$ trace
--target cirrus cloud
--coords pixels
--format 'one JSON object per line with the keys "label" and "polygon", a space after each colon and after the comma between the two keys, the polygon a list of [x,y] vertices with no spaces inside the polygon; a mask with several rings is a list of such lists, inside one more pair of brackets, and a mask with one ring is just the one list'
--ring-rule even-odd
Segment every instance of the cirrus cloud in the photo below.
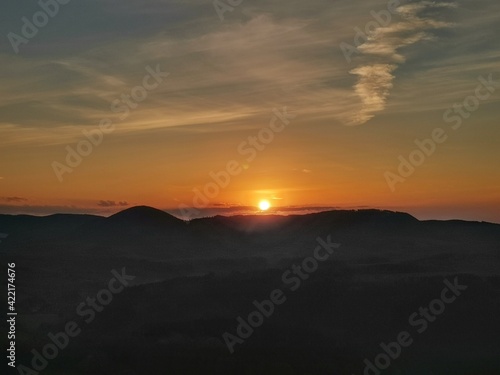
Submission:
{"label": "cirrus cloud", "polygon": [[357,48],[360,53],[369,60],[373,59],[377,62],[367,61],[349,72],[359,77],[354,87],[355,94],[361,99],[361,109],[349,120],[348,125],[360,125],[365,123],[375,116],[375,114],[385,109],[387,100],[390,94],[395,76],[393,72],[406,61],[406,57],[399,50],[424,40],[431,40],[435,38],[432,31],[453,26],[453,23],[437,20],[436,10],[456,8],[456,3],[441,3],[426,1],[421,1],[403,5],[397,8],[397,14],[401,17],[401,21],[389,25],[376,28],[368,37],[366,41]]}
{"label": "cirrus cloud", "polygon": [[28,199],[26,198],[15,196],[10,196],[8,197],[2,197],[2,200],[13,203],[19,203],[28,201]]}
{"label": "cirrus cloud", "polygon": [[119,206],[124,207],[129,205],[129,203],[125,201],[120,201],[118,202],[110,200],[100,200],[97,204],[98,206],[103,207],[117,207]]}

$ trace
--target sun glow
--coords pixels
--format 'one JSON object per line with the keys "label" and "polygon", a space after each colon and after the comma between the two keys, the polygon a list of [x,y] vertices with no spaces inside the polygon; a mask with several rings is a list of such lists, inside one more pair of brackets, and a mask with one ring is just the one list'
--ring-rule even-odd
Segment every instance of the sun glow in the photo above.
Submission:
{"label": "sun glow", "polygon": [[263,200],[259,202],[259,207],[261,211],[267,211],[271,206],[269,202],[270,201],[264,200]]}

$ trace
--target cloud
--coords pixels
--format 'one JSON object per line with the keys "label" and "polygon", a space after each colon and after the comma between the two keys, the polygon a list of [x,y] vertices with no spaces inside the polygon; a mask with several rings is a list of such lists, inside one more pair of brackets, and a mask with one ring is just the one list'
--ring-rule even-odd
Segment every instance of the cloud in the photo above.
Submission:
{"label": "cloud", "polygon": [[[456,4],[442,2],[416,1],[400,6],[391,23],[377,28],[359,49],[357,69],[347,68],[342,53],[332,53],[332,46],[353,37],[352,25],[364,23],[369,12],[387,6],[387,0],[353,3],[349,0],[336,0],[334,8],[327,0],[311,0],[309,9],[304,11],[302,1],[276,2],[254,1],[229,14],[221,24],[210,2],[199,0],[146,0],[140,3],[124,0],[101,0],[71,8],[82,15],[70,33],[49,35],[26,46],[31,53],[2,56],[0,70],[13,72],[2,82],[0,113],[0,147],[18,148],[24,145],[63,145],[81,140],[82,130],[95,127],[102,118],[110,117],[117,125],[113,136],[117,141],[111,148],[128,141],[130,132],[142,132],[153,139],[155,132],[214,132],[226,128],[258,128],[273,106],[288,106],[300,115],[298,124],[311,120],[362,124],[387,107],[388,103],[399,112],[425,109],[423,105],[414,106],[416,96],[427,105],[435,107],[451,92],[450,84],[467,89],[463,74],[447,69],[475,67],[481,51],[495,52],[494,30],[498,22],[498,1],[483,1],[479,12],[476,3],[467,0],[459,6],[463,14],[458,32],[468,31],[436,54],[414,55],[414,48],[404,48],[437,38],[435,31],[453,26],[443,18]],[[140,83],[146,66],[157,64],[171,73],[168,79],[123,121],[109,109],[111,103]],[[406,64],[410,77],[417,69],[445,63],[443,57],[462,59],[467,55],[476,59],[465,64],[459,61],[441,67],[449,79],[433,80],[433,85],[440,84],[439,90],[431,90],[436,95],[419,95],[430,86],[423,86],[421,76],[410,84],[412,89],[397,97],[387,83],[394,83],[395,73],[407,73],[404,69],[385,70],[376,65],[394,65],[399,68],[411,55],[411,64]],[[90,36],[87,25],[90,18],[94,20]],[[488,60],[491,65],[496,61],[493,56]],[[142,13],[149,17],[137,17]]]}
{"label": "cloud", "polygon": [[299,169],[295,168],[291,170],[294,171],[298,171],[302,173],[312,173],[312,170],[304,168],[305,169]]}
{"label": "cloud", "polygon": [[122,206],[120,207],[128,206],[129,204],[128,202],[124,201],[119,201],[119,202],[108,200],[100,200],[97,204],[98,206],[103,207],[115,207]]}
{"label": "cloud", "polygon": [[398,66],[391,64],[376,64],[359,67],[350,71],[351,74],[358,75],[358,81],[354,87],[356,94],[361,98],[362,104],[362,109],[353,117],[351,124],[356,125],[362,124],[374,117],[374,113],[381,111],[385,108],[387,98],[393,85],[394,76],[392,73]]}
{"label": "cloud", "polygon": [[375,114],[384,110],[395,78],[394,71],[406,61],[406,57],[399,51],[404,48],[424,40],[431,40],[435,38],[431,31],[453,26],[454,24],[436,19],[436,9],[446,9],[457,8],[455,3],[440,3],[424,1],[403,5],[397,8],[397,12],[402,20],[389,25],[376,28],[368,37],[366,41],[357,48],[362,55],[371,59],[376,59],[375,63],[368,61],[349,72],[358,76],[357,82],[354,86],[355,93],[361,100],[361,108],[351,119],[347,124],[351,125],[360,125],[365,123],[375,116]]}
{"label": "cloud", "polygon": [[10,197],[2,197],[2,200],[9,202],[13,202],[17,203],[24,202],[28,201],[28,199],[22,197],[12,196]]}

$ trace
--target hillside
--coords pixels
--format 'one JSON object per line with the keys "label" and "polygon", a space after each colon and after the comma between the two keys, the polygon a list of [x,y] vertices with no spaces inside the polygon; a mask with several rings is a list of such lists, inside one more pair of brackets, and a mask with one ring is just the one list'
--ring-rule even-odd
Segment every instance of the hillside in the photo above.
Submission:
{"label": "hillside", "polygon": [[[405,213],[375,210],[331,211],[305,215],[280,216],[266,215],[204,218],[187,223],[159,210],[143,206],[128,209],[107,218],[87,215],[56,215],[41,217],[0,215],[0,232],[9,234],[0,244],[0,260],[16,263],[17,307],[23,317],[18,324],[18,352],[21,363],[29,363],[32,345],[42,346],[49,332],[58,332],[69,320],[75,320],[86,329],[51,367],[53,373],[101,375],[121,369],[124,373],[135,374],[168,372],[174,374],[239,374],[243,366],[247,374],[363,374],[365,358],[374,358],[380,351],[380,343],[393,341],[400,331],[413,329],[407,323],[410,315],[442,294],[443,280],[458,280],[468,288],[421,337],[413,330],[415,341],[388,370],[386,374],[452,373],[462,375],[500,373],[498,332],[500,325],[496,312],[500,309],[500,225],[459,221],[420,221]],[[254,307],[253,300],[263,301],[276,287],[286,292],[287,301],[247,340],[230,353],[223,339],[223,332],[235,332],[238,316],[247,317]],[[108,285],[112,270],[123,270],[135,278],[88,327],[76,313],[76,307]],[[319,238],[341,246],[300,281],[298,290],[292,290],[282,275],[314,256]]]}

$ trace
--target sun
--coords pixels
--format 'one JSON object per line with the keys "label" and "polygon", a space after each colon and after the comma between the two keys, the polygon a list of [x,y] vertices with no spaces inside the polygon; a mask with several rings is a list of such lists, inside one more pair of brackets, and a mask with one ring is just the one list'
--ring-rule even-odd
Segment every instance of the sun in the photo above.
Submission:
{"label": "sun", "polygon": [[269,202],[270,201],[265,200],[261,200],[259,203],[259,207],[261,211],[267,211],[271,206]]}

